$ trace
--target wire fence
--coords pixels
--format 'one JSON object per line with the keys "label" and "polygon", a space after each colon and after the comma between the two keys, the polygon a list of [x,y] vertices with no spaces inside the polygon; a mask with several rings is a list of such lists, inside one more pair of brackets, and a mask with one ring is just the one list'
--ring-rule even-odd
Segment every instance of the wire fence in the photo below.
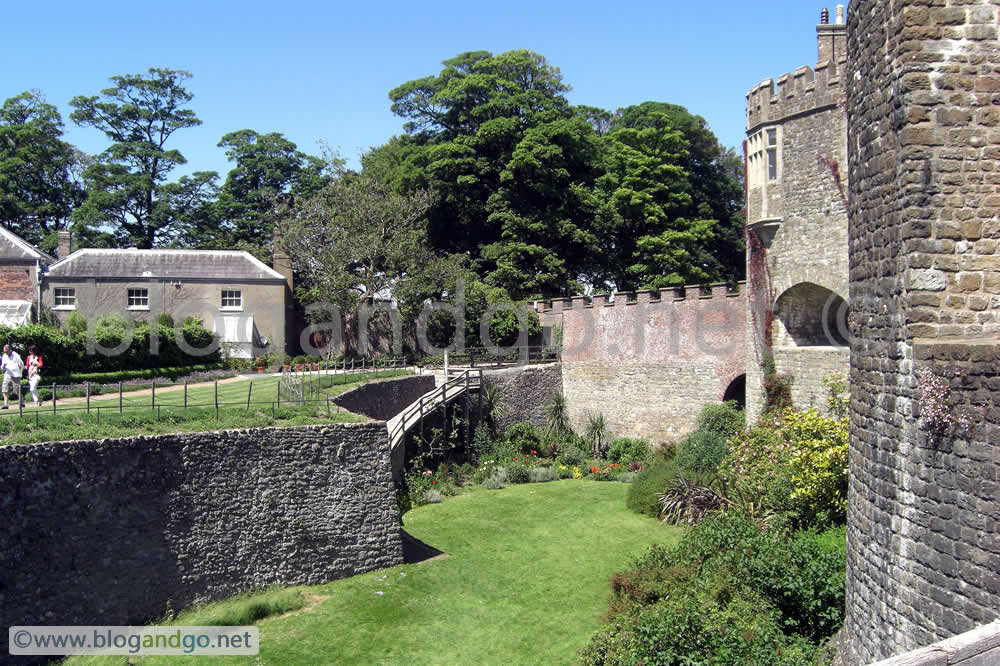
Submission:
{"label": "wire fence", "polygon": [[40,394],[43,389],[45,401],[39,408],[25,402],[33,397],[19,385],[12,399],[11,409],[0,411],[0,417],[33,418],[38,426],[40,417],[83,412],[95,416],[99,424],[103,415],[131,411],[153,411],[159,420],[164,411],[214,410],[217,418],[224,409],[239,408],[249,411],[254,408],[269,410],[276,416],[280,408],[310,404],[325,405],[328,415],[341,410],[324,391],[339,385],[365,382],[396,375],[407,367],[402,359],[364,359],[363,361],[328,364],[323,368],[295,370],[274,375],[254,376],[239,376],[231,372],[211,380],[134,380],[112,384],[97,384],[91,383],[39,385]]}

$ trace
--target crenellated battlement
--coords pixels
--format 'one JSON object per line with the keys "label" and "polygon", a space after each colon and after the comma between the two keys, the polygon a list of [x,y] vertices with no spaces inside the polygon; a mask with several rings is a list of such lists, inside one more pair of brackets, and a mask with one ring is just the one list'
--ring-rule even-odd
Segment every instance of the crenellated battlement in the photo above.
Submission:
{"label": "crenellated battlement", "polygon": [[717,283],[702,285],[695,285],[629,292],[619,292],[612,297],[606,293],[590,296],[580,296],[534,301],[533,308],[536,313],[555,313],[576,309],[600,307],[626,307],[639,304],[686,301],[723,300],[740,296],[745,286],[745,282],[733,283]]}
{"label": "crenellated battlement", "polygon": [[839,104],[844,96],[844,86],[840,73],[846,70],[846,58],[838,62],[828,61],[818,63],[814,69],[804,65],[793,72],[781,75],[777,80],[771,79],[764,80],[748,92],[746,109],[748,134],[763,125],[777,123],[796,115]]}
{"label": "crenellated battlement", "polygon": [[759,126],[777,123],[794,116],[839,104],[844,97],[844,87],[841,75],[847,68],[845,9],[843,5],[837,5],[835,23],[829,23],[829,11],[824,8],[821,14],[821,23],[816,26],[817,36],[817,63],[815,68],[804,66],[780,76],[776,80],[766,79],[750,90],[747,94],[746,112],[748,133],[753,133]]}

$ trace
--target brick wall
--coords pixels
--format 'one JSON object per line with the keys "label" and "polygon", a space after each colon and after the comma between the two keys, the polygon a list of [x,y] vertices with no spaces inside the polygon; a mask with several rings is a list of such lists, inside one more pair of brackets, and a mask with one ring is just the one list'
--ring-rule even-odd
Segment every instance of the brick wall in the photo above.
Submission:
{"label": "brick wall", "polygon": [[19,268],[0,269],[0,300],[25,300],[35,302],[35,288],[31,280],[29,269]]}
{"label": "brick wall", "polygon": [[[996,485],[1000,463],[995,444],[1000,440],[1000,351],[995,290],[1000,266],[994,243],[1000,236],[996,218],[1000,201],[1000,140],[997,107],[997,5],[985,0],[898,1],[859,0],[851,5],[849,94],[851,371],[852,392],[846,625],[852,664],[891,656],[973,628],[997,617],[1000,588],[1000,504]],[[971,427],[935,432],[929,424],[927,398],[921,398],[918,375],[925,367],[949,381],[952,395],[944,414],[967,418]]]}

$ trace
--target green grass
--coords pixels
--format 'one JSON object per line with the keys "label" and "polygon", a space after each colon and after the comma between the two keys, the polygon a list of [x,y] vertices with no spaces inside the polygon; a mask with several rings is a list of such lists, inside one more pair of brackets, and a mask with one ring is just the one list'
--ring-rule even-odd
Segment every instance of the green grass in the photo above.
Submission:
{"label": "green grass", "polygon": [[[190,386],[187,392],[188,409],[184,408],[184,390],[157,392],[154,410],[152,395],[122,395],[123,412],[119,413],[119,395],[91,397],[89,413],[84,402],[57,402],[54,414],[50,402],[39,409],[26,409],[22,418],[15,411],[0,412],[0,445],[23,444],[72,439],[86,439],[238,428],[303,425],[319,423],[363,421],[363,417],[346,412],[335,405],[328,407],[324,399],[357,387],[362,383],[411,373],[407,371],[396,370],[364,375],[357,373],[322,377],[322,389],[307,397],[321,402],[301,404],[288,400],[289,396],[283,389],[280,407],[277,398],[278,377],[255,378],[218,385],[218,399],[221,406],[217,417],[215,407],[215,383]],[[252,403],[247,409],[248,395]],[[191,405],[212,405],[197,408]]]}
{"label": "green grass", "polygon": [[[292,589],[302,592],[311,605],[287,617],[274,617],[260,621],[261,649],[259,657],[212,658],[212,664],[569,664],[601,624],[601,617],[607,608],[608,579],[654,543],[675,544],[682,532],[626,510],[624,503],[626,484],[568,480],[547,483],[519,485],[500,491],[478,490],[410,511],[405,517],[405,530],[424,543],[445,552],[447,556],[345,579],[325,585]],[[179,623],[197,626],[218,615],[216,603],[179,617]],[[124,664],[125,658],[70,659],[69,664]],[[184,657],[143,658],[142,664],[183,664]]]}

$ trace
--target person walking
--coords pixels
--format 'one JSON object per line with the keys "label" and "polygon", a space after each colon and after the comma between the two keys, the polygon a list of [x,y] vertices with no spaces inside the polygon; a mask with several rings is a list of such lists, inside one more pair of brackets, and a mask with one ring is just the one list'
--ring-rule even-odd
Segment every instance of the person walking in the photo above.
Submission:
{"label": "person walking", "polygon": [[26,364],[29,390],[32,396],[35,407],[41,407],[42,402],[38,393],[38,385],[40,381],[43,365],[43,359],[37,346],[31,345],[28,349],[28,354]]}
{"label": "person walking", "polygon": [[17,392],[16,397],[20,402],[20,383],[24,368],[23,362],[17,352],[13,350],[9,344],[3,345],[3,353],[0,359],[0,370],[3,374],[2,381],[0,385],[0,391],[3,397],[3,404],[0,409],[9,409],[8,395],[13,387]]}

